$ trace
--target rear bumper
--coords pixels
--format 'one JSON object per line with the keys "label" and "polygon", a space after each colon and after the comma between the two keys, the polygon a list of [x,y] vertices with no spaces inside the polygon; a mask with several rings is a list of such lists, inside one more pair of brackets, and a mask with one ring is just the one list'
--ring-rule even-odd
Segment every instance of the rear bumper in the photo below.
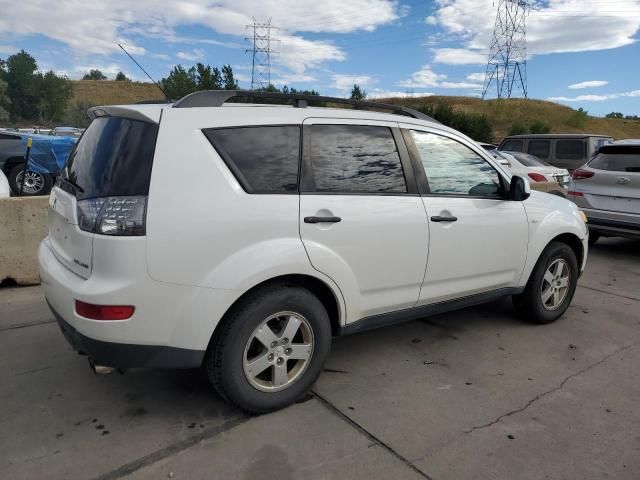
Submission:
{"label": "rear bumper", "polygon": [[48,302],[50,308],[64,336],[68,342],[78,353],[88,356],[95,364],[121,369],[144,367],[161,368],[196,368],[201,366],[205,355],[204,351],[191,350],[165,346],[139,345],[107,342],[94,339],[80,333],[62,318]]}
{"label": "rear bumper", "polygon": [[585,208],[583,210],[587,216],[590,231],[597,232],[605,235],[626,237],[631,238],[640,238],[640,215],[625,213],[604,211]]}

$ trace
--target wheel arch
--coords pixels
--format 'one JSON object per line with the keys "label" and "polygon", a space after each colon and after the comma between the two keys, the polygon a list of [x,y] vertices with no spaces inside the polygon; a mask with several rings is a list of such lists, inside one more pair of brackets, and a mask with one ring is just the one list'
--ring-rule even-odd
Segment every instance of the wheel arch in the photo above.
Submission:
{"label": "wheel arch", "polygon": [[330,320],[332,334],[335,336],[340,328],[341,318],[344,316],[338,294],[324,281],[316,277],[306,274],[284,274],[263,281],[251,287],[241,295],[231,304],[215,327],[207,348],[207,351],[212,346],[215,335],[228,320],[228,319],[235,310],[240,307],[243,301],[260,290],[266,289],[280,285],[300,286],[308,290],[318,298],[326,309]]}
{"label": "wheel arch", "polygon": [[582,266],[584,257],[584,247],[582,242],[578,236],[574,234],[570,233],[564,233],[555,237],[549,241],[545,247],[545,249],[553,242],[559,242],[567,244],[575,253],[579,268]]}

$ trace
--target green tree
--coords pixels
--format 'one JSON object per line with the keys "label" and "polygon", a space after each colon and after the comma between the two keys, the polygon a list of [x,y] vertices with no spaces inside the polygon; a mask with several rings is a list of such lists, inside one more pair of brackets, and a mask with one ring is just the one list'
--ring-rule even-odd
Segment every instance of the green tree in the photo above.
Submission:
{"label": "green tree", "polygon": [[550,125],[544,122],[540,121],[534,121],[530,126],[529,130],[531,134],[546,134],[550,133],[552,129]]}
{"label": "green tree", "polygon": [[356,100],[363,100],[367,98],[367,92],[362,89],[358,84],[354,84],[352,89],[351,92],[350,98]]}
{"label": "green tree", "polygon": [[220,71],[217,67],[213,68],[209,65],[205,65],[199,62],[196,66],[197,77],[196,82],[198,90],[220,90],[222,87],[222,79]]}
{"label": "green tree", "polygon": [[508,132],[508,135],[520,135],[529,133],[529,129],[526,124],[520,121],[515,121],[511,126]]}
{"label": "green tree", "polygon": [[33,57],[23,50],[7,58],[5,65],[5,73],[7,85],[7,94],[11,102],[9,105],[9,112],[11,120],[29,119],[33,119],[37,118],[38,108],[37,109],[38,95],[35,79],[35,73],[37,70],[37,63]]}
{"label": "green tree", "polygon": [[223,65],[222,70],[222,81],[224,90],[235,90],[239,89],[238,82],[235,80],[232,68],[230,65]]}
{"label": "green tree", "polygon": [[187,71],[182,65],[176,65],[169,74],[168,77],[161,80],[162,87],[170,98],[176,100],[182,98],[182,97],[198,90],[196,68],[191,66]]}
{"label": "green tree", "polygon": [[65,77],[58,76],[52,71],[36,74],[35,79],[36,86],[39,93],[38,108],[38,119],[47,123],[53,123],[62,121],[66,113],[68,103],[73,94],[71,81]]}
{"label": "green tree", "polygon": [[85,74],[82,79],[85,80],[107,80],[107,76],[102,73],[99,69],[91,69],[89,73]]}
{"label": "green tree", "polygon": [[130,79],[124,74],[125,73],[121,71],[115,76],[115,80],[118,81],[130,81]]}
{"label": "green tree", "polygon": [[64,122],[68,125],[80,128],[85,128],[90,124],[90,120],[87,114],[88,109],[96,105],[89,102],[80,100],[81,101],[76,101],[70,104],[66,110]]}
{"label": "green tree", "polygon": [[608,114],[607,113],[605,117],[608,118],[624,118],[624,115],[620,112],[612,112]]}
{"label": "green tree", "polygon": [[588,119],[588,112],[581,107],[578,110],[573,112],[567,120],[566,123],[570,126],[576,128],[584,128],[585,124]]}
{"label": "green tree", "polygon": [[0,121],[4,122],[9,119],[9,114],[8,107],[9,109],[10,100],[7,94],[7,82],[0,77]]}

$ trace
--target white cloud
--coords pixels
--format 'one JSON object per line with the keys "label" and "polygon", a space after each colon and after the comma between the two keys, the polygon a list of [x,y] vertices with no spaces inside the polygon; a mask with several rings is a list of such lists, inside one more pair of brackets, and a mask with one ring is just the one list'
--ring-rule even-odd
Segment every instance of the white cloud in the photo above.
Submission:
{"label": "white cloud", "polygon": [[568,86],[569,89],[580,89],[600,87],[605,86],[610,82],[607,81],[594,80],[590,81],[586,81],[574,84]]}
{"label": "white cloud", "polygon": [[409,98],[426,97],[435,95],[434,93],[428,92],[410,92],[394,91],[379,89],[375,89],[367,94],[367,99],[394,98]]}
{"label": "white cloud", "polygon": [[0,45],[0,54],[6,54],[10,55],[16,53],[20,50],[19,48],[12,45]]}
{"label": "white cloud", "polygon": [[484,82],[485,78],[485,72],[475,72],[477,73],[472,73],[468,75],[467,75],[466,79],[473,82]]}
{"label": "white cloud", "polygon": [[180,51],[176,53],[176,57],[183,60],[191,62],[197,62],[201,61],[205,59],[205,54],[204,50],[200,49],[194,49],[193,51],[189,52],[184,51]]}
{"label": "white cloud", "polygon": [[624,92],[620,93],[614,93],[599,95],[581,95],[574,97],[567,97],[563,96],[551,97],[547,99],[551,101],[568,102],[598,102],[621,98],[626,97],[640,97],[640,90],[635,90],[633,91]]}
{"label": "white cloud", "polygon": [[151,57],[155,59],[164,60],[166,60],[165,61],[170,59],[170,56],[166,54],[158,53],[154,54],[151,54]]}
{"label": "white cloud", "polygon": [[[300,33],[349,33],[359,31],[371,31],[402,18],[407,9],[397,0],[327,0],[320,2],[313,0],[265,0],[258,2],[251,0],[195,0],[172,2],[157,0],[96,0],[89,2],[72,1],[60,2],[52,9],[49,1],[33,0],[6,4],[7,0],[0,0],[5,5],[1,8],[0,29],[4,37],[17,39],[31,35],[42,35],[71,47],[75,54],[89,58],[99,55],[110,55],[119,51],[116,44],[126,34],[157,39],[166,43],[211,44],[242,48],[241,42],[233,43],[203,38],[186,38],[176,34],[180,27],[200,25],[223,35],[231,35],[240,40],[245,36],[245,28],[256,19],[272,18],[272,24],[280,28],[282,43],[282,53],[273,59],[297,74],[328,61],[343,61],[346,57],[344,51],[327,41],[304,39]],[[138,55],[146,53],[143,48],[127,39],[128,51]]]}
{"label": "white cloud", "polygon": [[472,82],[452,82],[447,80],[447,75],[435,73],[429,65],[424,65],[421,69],[413,73],[410,79],[404,80],[396,83],[399,87],[414,88],[436,88],[459,89],[474,89],[481,88],[483,85]]}
{"label": "white cloud", "polygon": [[[529,54],[541,54],[589,51],[615,48],[631,44],[640,26],[640,0],[616,0],[615,5],[597,0],[551,0],[547,2],[535,2],[527,19],[527,50]],[[493,0],[438,0],[436,10],[433,15],[435,23],[451,34],[455,34],[463,43],[464,48],[456,52],[451,49],[441,49],[435,52],[437,63],[462,64],[484,63],[490,46],[496,11]]]}
{"label": "white cloud", "polygon": [[472,65],[485,64],[487,61],[487,54],[477,50],[462,48],[440,48],[436,49],[433,49],[434,55],[434,63],[438,63],[454,65]]}
{"label": "white cloud", "polygon": [[371,76],[367,75],[334,74],[332,78],[334,83],[330,87],[340,90],[350,90],[356,83],[363,88],[376,82]]}

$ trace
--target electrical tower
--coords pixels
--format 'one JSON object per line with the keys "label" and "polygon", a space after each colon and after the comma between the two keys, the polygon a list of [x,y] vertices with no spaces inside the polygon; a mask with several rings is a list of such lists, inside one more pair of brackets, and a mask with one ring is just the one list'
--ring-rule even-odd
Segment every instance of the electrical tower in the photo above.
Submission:
{"label": "electrical tower", "polygon": [[511,98],[519,93],[526,98],[527,94],[526,47],[526,17],[529,12],[530,6],[528,0],[499,0],[495,22],[492,42],[486,69],[482,98],[486,96],[493,84],[498,98]]}
{"label": "electrical tower", "polygon": [[253,24],[247,26],[247,35],[246,40],[250,42],[251,48],[246,50],[246,53],[252,52],[252,65],[251,90],[266,88],[271,85],[270,76],[270,70],[271,54],[278,53],[272,48],[278,41],[272,33],[277,33],[278,28],[271,25],[271,18],[265,23],[259,23],[254,19]]}

